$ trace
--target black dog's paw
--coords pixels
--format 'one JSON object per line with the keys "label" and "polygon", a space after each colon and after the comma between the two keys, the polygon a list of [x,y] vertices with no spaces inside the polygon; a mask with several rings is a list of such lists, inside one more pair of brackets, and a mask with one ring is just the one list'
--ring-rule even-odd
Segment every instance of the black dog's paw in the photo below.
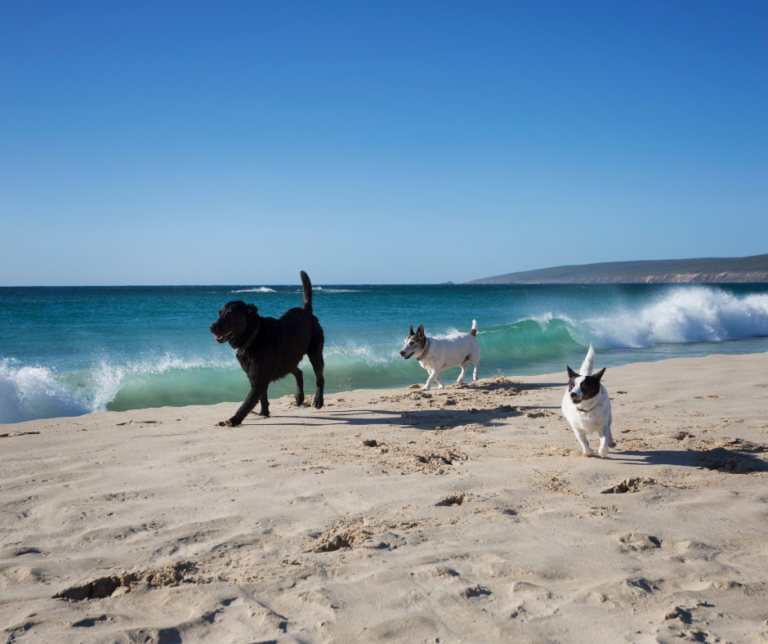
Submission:
{"label": "black dog's paw", "polygon": [[224,427],[236,427],[240,425],[240,422],[233,418],[230,418],[230,419],[217,423],[217,426]]}
{"label": "black dog's paw", "polygon": [[304,401],[304,394],[295,396],[295,404],[297,407],[301,407],[303,405]]}
{"label": "black dog's paw", "polygon": [[315,395],[313,403],[313,407],[317,409],[321,409],[323,407],[324,403],[323,398],[324,397],[320,396]]}

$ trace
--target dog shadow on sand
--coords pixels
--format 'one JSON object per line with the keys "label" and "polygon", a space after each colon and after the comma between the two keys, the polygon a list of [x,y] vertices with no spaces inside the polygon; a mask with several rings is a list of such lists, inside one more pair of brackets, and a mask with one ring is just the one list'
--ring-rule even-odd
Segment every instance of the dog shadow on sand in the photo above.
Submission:
{"label": "dog shadow on sand", "polygon": [[733,444],[706,449],[671,450],[618,451],[610,453],[612,460],[621,461],[629,465],[670,465],[708,470],[734,474],[748,474],[754,472],[768,471],[768,462],[757,455],[768,451],[768,446],[756,444],[736,439]]}
{"label": "dog shadow on sand", "polygon": [[[342,408],[331,411],[310,412],[306,415],[294,415],[291,408],[270,418],[271,425],[295,425],[294,419],[303,425],[315,425],[342,424],[356,426],[386,425],[391,426],[409,426],[426,431],[445,430],[471,425],[489,428],[504,425],[509,419],[522,417],[543,418],[559,413],[559,406],[525,405],[516,404],[515,395],[520,392],[560,388],[563,383],[520,383],[491,381],[483,383],[469,383],[460,387],[452,386],[423,393],[420,389],[404,390],[392,390],[390,395],[375,402],[376,408]],[[378,407],[390,401],[411,407],[404,410],[394,410]],[[483,391],[499,396],[509,393],[509,398],[485,401]],[[242,424],[257,426],[263,421],[248,422],[256,419],[252,415]],[[431,405],[427,408],[416,407],[417,403]]]}

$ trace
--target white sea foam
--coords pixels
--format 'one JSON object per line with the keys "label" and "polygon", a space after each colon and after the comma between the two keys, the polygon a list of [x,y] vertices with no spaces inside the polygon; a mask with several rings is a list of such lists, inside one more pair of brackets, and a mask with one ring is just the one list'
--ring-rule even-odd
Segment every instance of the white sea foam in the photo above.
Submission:
{"label": "white sea foam", "polygon": [[267,287],[257,287],[246,289],[234,290],[230,293],[248,293],[252,292],[259,293],[275,293],[275,290]]}
{"label": "white sea foam", "polygon": [[39,418],[82,415],[91,411],[88,407],[78,400],[64,387],[54,380],[52,371],[42,367],[20,366],[14,360],[4,359],[0,362],[0,423],[18,423]]}
{"label": "white sea foam", "polygon": [[399,357],[400,344],[393,343],[375,346],[355,344],[350,343],[342,346],[335,345],[326,346],[324,351],[327,361],[331,360],[339,364],[352,363],[362,360],[368,367],[378,368],[386,366]]}
{"label": "white sea foam", "polygon": [[759,336],[768,336],[768,294],[755,294],[738,297],[718,288],[704,287],[685,287],[667,293],[654,303],[636,311],[627,310],[608,316],[585,320],[582,325],[577,325],[577,336],[581,326],[596,345],[611,348],[640,348],[659,344],[733,340]]}
{"label": "white sea foam", "polygon": [[91,411],[106,411],[109,403],[114,400],[118,393],[128,382],[147,381],[156,376],[161,376],[172,371],[183,371],[197,369],[231,370],[239,368],[237,363],[232,354],[214,360],[199,358],[179,358],[170,354],[166,354],[159,358],[123,364],[110,364],[103,361],[94,369],[89,372],[83,379],[87,381],[87,400]]}

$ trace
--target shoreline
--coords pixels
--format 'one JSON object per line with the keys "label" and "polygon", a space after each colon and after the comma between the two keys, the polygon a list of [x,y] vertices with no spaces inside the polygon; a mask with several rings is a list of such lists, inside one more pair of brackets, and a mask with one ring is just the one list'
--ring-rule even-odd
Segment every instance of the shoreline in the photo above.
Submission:
{"label": "shoreline", "polygon": [[[674,359],[609,368],[603,381],[613,400],[614,436],[619,446],[605,459],[583,457],[559,410],[566,373],[514,378],[498,377],[424,394],[416,389],[359,390],[327,395],[323,410],[292,407],[290,395],[271,400],[271,419],[249,419],[239,428],[216,428],[240,403],[103,412],[2,426],[0,462],[0,621],[6,641],[170,641],[292,642],[465,641],[672,642],[684,637],[706,642],[768,638],[768,585],[765,517],[768,512],[768,353]],[[624,483],[628,493],[603,493]]]}

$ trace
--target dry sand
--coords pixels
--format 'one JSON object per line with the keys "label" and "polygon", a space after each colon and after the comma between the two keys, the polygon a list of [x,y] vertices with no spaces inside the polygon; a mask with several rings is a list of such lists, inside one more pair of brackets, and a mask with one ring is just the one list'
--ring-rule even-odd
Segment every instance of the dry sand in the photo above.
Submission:
{"label": "dry sand", "polygon": [[498,378],[424,394],[414,390],[360,391],[328,396],[325,409],[295,408],[287,398],[275,401],[268,421],[251,415],[241,428],[217,428],[212,424],[231,415],[236,405],[153,409],[0,426],[0,642],[201,642],[246,644],[296,642],[768,642],[768,360],[768,354],[673,360],[608,369],[604,382],[613,399],[614,433],[618,446],[607,459],[583,458],[558,409],[566,374],[510,380]]}

